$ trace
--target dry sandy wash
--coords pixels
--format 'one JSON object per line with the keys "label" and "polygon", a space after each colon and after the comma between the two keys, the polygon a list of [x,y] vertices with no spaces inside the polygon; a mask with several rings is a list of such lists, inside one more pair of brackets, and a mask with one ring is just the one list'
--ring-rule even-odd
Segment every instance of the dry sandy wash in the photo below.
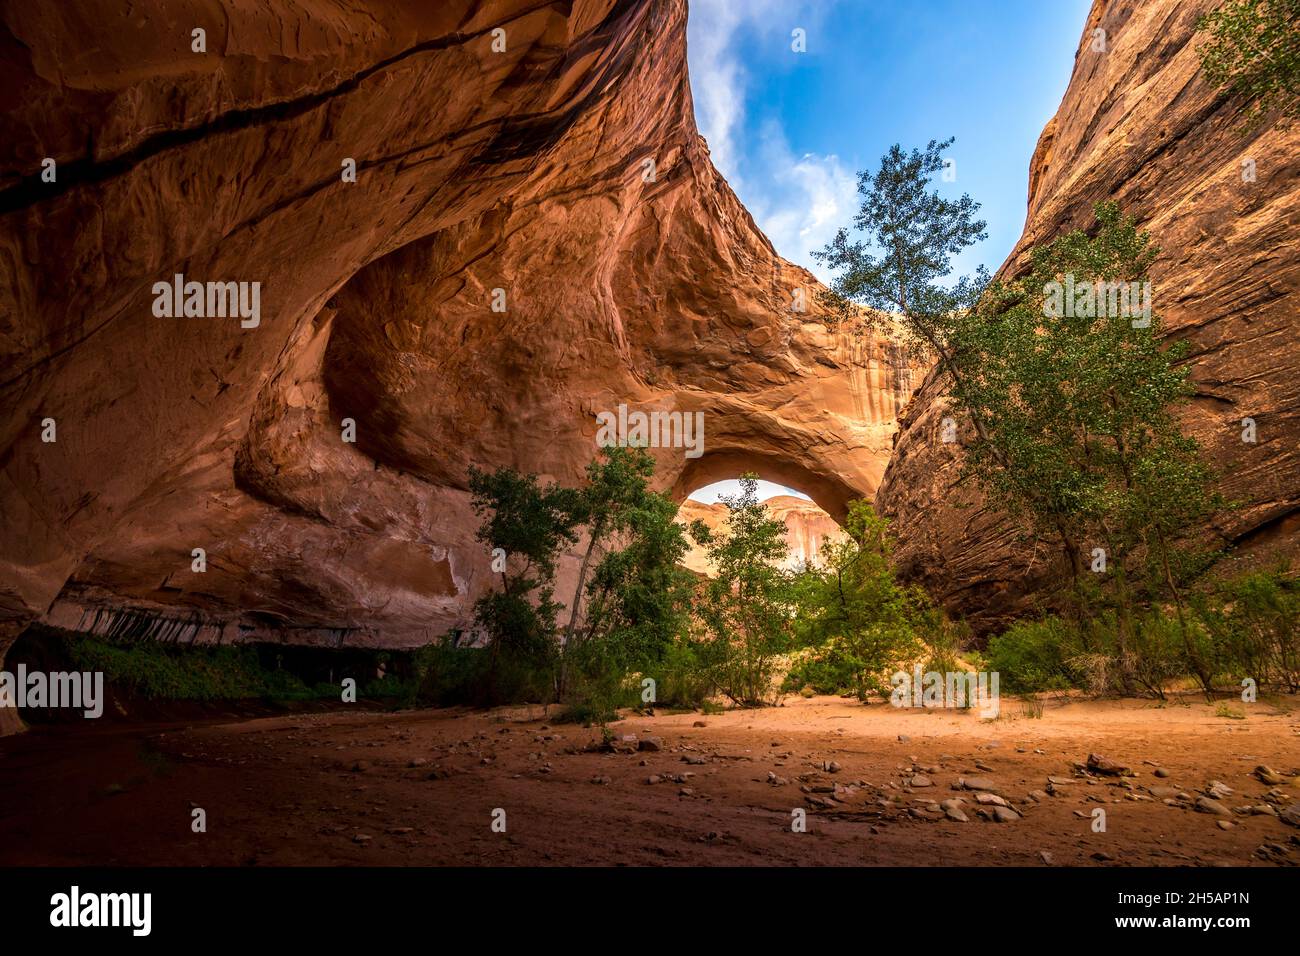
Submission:
{"label": "dry sandy wash", "polygon": [[[1286,816],[1300,792],[1300,718],[1292,698],[1239,706],[1243,719],[1223,718],[1199,697],[1168,703],[1047,701],[1041,718],[1031,718],[1012,703],[995,722],[956,712],[908,711],[827,697],[795,698],[779,708],[630,717],[614,725],[616,752],[600,752],[597,730],[548,722],[541,708],[307,714],[166,728],[105,726],[87,732],[38,730],[0,742],[0,864],[361,865],[711,864],[716,865],[1294,865],[1300,861],[1300,830],[1265,809],[1240,814],[1235,808],[1270,807]],[[960,780],[993,787],[1020,817],[998,823],[973,789],[954,790]],[[1092,752],[1131,769],[1131,777],[1086,772],[1076,767]],[[1226,817],[1192,808],[1215,780],[1233,791],[1220,801]],[[961,797],[962,823],[931,807]],[[191,833],[192,808],[207,811],[208,833]],[[807,810],[807,832],[791,832],[793,809]],[[506,810],[506,833],[491,831],[493,809]],[[1106,832],[1092,832],[1093,810],[1106,810]],[[1281,779],[1265,784],[1255,773],[1262,764]]]}

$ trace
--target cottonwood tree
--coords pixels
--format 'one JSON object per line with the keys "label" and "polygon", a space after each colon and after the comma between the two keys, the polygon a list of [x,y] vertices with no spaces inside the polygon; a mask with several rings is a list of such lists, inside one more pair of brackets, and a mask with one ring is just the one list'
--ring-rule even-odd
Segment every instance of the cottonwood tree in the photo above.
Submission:
{"label": "cottonwood tree", "polygon": [[982,267],[974,278],[963,277],[945,287],[940,281],[951,274],[951,257],[986,237],[985,222],[974,218],[980,205],[964,194],[958,200],[948,200],[928,188],[934,174],[943,168],[942,152],[955,142],[950,138],[942,142],[931,140],[924,151],[904,152],[898,144],[891,146],[875,172],[862,171],[858,178],[858,190],[863,198],[852,225],[864,238],[853,239],[848,228],[840,228],[831,243],[812,255],[837,273],[822,300],[834,321],[848,321],[884,329],[914,352],[934,357],[948,375],[958,375],[949,341],[955,318],[973,306],[988,279]]}
{"label": "cottonwood tree", "polygon": [[558,555],[577,540],[579,498],[575,490],[539,483],[537,476],[503,468],[489,473],[470,467],[471,506],[482,521],[475,537],[490,549],[503,549],[507,559],[500,573],[500,586],[479,598],[474,607],[476,622],[488,636],[493,675],[503,653],[534,666],[543,667],[553,658],[557,645],[556,615],[563,607],[553,600]]}
{"label": "cottonwood tree", "polygon": [[[1159,250],[1114,204],[1098,204],[1093,235],[1076,230],[1032,251],[1030,271],[1021,279],[992,287],[978,310],[965,316],[951,339],[963,371],[962,384],[953,394],[957,407],[981,416],[988,426],[968,447],[964,466],[990,498],[1043,534],[1058,536],[1070,557],[1078,594],[1084,551],[1099,546],[1106,555],[1106,575],[1118,616],[1118,641],[1122,667],[1131,654],[1135,600],[1161,596],[1174,601],[1189,661],[1207,686],[1209,678],[1196,652],[1185,616],[1182,589],[1186,555],[1178,540],[1220,506],[1196,442],[1183,434],[1175,412],[1193,393],[1184,343],[1163,344],[1160,312],[1150,307],[1149,267]],[[1062,287],[1074,295],[1062,299]]]}
{"label": "cottonwood tree", "polygon": [[561,694],[574,690],[570,678],[575,670],[582,686],[578,688],[604,716],[609,714],[625,677],[632,672],[645,670],[662,660],[667,648],[687,629],[693,576],[678,564],[689,549],[685,529],[675,522],[678,507],[670,498],[649,488],[655,461],[643,447],[609,447],[587,467],[588,485],[578,492],[577,518],[584,524],[588,535],[562,650]]}
{"label": "cottonwood tree", "polygon": [[[594,720],[611,717],[629,673],[654,665],[686,628],[693,577],[677,565],[689,548],[684,529],[674,522],[678,506],[667,497],[650,489],[655,462],[643,448],[603,448],[587,469],[587,484],[582,489],[540,485],[534,475],[521,475],[508,468],[489,473],[471,470],[472,505],[483,520],[477,537],[491,548],[503,548],[508,557],[499,586],[475,602],[476,621],[489,635],[493,666],[504,652],[513,663],[549,673],[556,700],[576,706]],[[556,569],[561,555],[585,538],[573,602],[562,630],[558,622],[566,608],[554,600]]]}
{"label": "cottonwood tree", "polygon": [[1135,594],[1128,578],[1131,558],[1158,569],[1165,593],[1175,602],[1189,657],[1205,682],[1183,615],[1177,539],[1218,505],[1194,442],[1181,434],[1172,410],[1191,393],[1186,369],[1177,365],[1182,347],[1161,345],[1159,315],[1107,308],[1081,312],[1046,308],[1048,287],[1069,275],[1075,288],[1145,281],[1156,248],[1112,205],[1098,206],[1096,236],[1075,232],[1033,252],[1031,274],[1020,281],[991,288],[984,270],[943,287],[939,281],[951,273],[951,257],[985,236],[972,199],[946,200],[928,188],[950,140],[906,153],[895,144],[875,172],[860,174],[861,207],[853,225],[870,241],[851,241],[846,228],[817,257],[837,272],[827,301],[833,316],[880,326],[934,360],[952,400],[976,432],[964,466],[984,487],[987,499],[1025,520],[1032,533],[1056,538],[1070,566],[1078,613],[1083,616],[1084,543],[1095,541],[1106,551],[1119,614],[1120,656],[1128,662]]}
{"label": "cottonwood tree", "polygon": [[[837,273],[821,298],[831,322],[875,329],[904,345],[912,354],[933,360],[953,390],[962,390],[966,373],[953,339],[975,309],[990,279],[982,265],[973,277],[964,275],[946,285],[941,281],[952,274],[952,257],[986,237],[985,222],[974,217],[980,206],[966,194],[955,200],[945,199],[929,187],[935,173],[944,168],[942,152],[954,143],[952,137],[941,142],[931,140],[925,149],[905,152],[897,143],[882,157],[878,170],[859,173],[858,190],[863,197],[852,225],[863,238],[852,239],[849,228],[840,228],[831,243],[812,255]],[[967,403],[976,432],[985,437],[989,428],[984,410]]]}

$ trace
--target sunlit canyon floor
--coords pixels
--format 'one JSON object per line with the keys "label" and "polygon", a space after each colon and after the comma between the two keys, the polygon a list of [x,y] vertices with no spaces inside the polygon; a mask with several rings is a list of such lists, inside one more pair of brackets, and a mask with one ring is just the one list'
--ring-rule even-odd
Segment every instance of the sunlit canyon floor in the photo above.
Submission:
{"label": "sunlit canyon floor", "polygon": [[[771,709],[629,717],[613,725],[618,752],[585,752],[600,743],[600,731],[548,720],[541,708],[303,714],[190,724],[42,728],[0,741],[0,864],[340,865],[753,864],[766,865],[1294,865],[1300,861],[1300,830],[1267,813],[1222,817],[1196,810],[1172,793],[1182,790],[1193,800],[1214,780],[1231,789],[1223,808],[1295,804],[1300,783],[1300,713],[1294,696],[1243,706],[1245,719],[1224,718],[1197,696],[1176,702],[1047,700],[1042,718],[1028,717],[1012,702],[994,722],[957,712],[907,711],[827,697],[797,698]],[[1022,817],[1003,824],[983,817],[993,809],[952,785],[971,778],[993,786]],[[1131,768],[1134,776],[1087,775],[1077,768],[1091,752]],[[950,820],[930,804],[959,797],[968,822]],[[1286,778],[1272,787],[1254,774],[1262,763]],[[190,832],[194,807],[206,810],[208,833]],[[791,832],[793,809],[807,812],[807,832]],[[505,810],[506,833],[492,832],[492,814]],[[1105,809],[1105,832],[1093,832],[1095,808]]]}

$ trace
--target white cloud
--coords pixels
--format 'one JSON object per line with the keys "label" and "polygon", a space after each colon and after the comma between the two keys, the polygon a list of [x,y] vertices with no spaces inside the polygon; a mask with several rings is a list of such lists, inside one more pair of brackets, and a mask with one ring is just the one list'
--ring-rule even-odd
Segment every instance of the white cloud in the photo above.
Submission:
{"label": "white cloud", "polygon": [[[825,13],[825,7],[805,4],[792,5],[786,0],[691,0],[688,39],[692,89],[698,125],[709,145],[713,161],[783,257],[809,268],[825,281],[828,277],[809,254],[826,244],[840,225],[847,225],[856,209],[856,176],[834,155],[794,154],[783,126],[773,117],[764,118],[756,138],[747,129],[746,89],[749,73],[738,57],[741,32],[750,31],[767,40],[786,35],[793,25],[806,27],[815,45],[816,24]],[[773,50],[788,50],[787,43],[764,43]]]}
{"label": "white cloud", "polygon": [[743,29],[761,28],[770,21],[772,3],[765,0],[739,4],[732,0],[694,0],[689,7],[688,40],[692,94],[700,130],[709,144],[714,164],[735,189],[740,183],[736,140],[743,134],[745,72],[736,56],[737,34]]}
{"label": "white cloud", "polygon": [[792,261],[807,266],[825,282],[830,277],[810,256],[829,242],[839,227],[848,225],[858,205],[856,174],[844,166],[836,155],[804,154],[798,157],[794,155],[779,124],[769,120],[762,127],[760,156],[765,173],[764,186],[750,211],[781,254]]}

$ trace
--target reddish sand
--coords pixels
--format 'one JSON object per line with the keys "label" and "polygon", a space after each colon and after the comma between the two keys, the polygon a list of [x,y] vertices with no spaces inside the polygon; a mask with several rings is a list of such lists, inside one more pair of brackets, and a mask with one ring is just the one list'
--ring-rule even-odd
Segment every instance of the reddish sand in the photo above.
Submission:
{"label": "reddish sand", "polygon": [[[1049,701],[1039,720],[1007,708],[996,722],[953,712],[909,711],[822,697],[764,710],[631,717],[611,726],[616,734],[660,737],[662,751],[630,753],[581,752],[600,732],[548,721],[542,708],[310,714],[193,725],[45,729],[0,741],[0,864],[310,864],[727,864],[1044,865],[1043,850],[1055,865],[1131,865],[1294,864],[1300,860],[1300,830],[1270,815],[1233,816],[1226,831],[1212,814],[1129,796],[1167,785],[1192,794],[1217,779],[1236,791],[1223,801],[1228,807],[1262,804],[1271,788],[1278,810],[1300,799],[1300,722],[1293,697],[1235,707],[1245,719],[1220,718],[1201,698],[1169,703]],[[990,779],[1024,818],[1001,824],[977,816],[975,794],[950,789],[961,776]],[[1069,779],[1091,751],[1133,768],[1135,778],[1079,777],[1037,803],[1026,795],[1046,787],[1048,775]],[[907,808],[964,795],[969,823],[914,817]],[[1274,789],[1251,774],[1262,763],[1289,777]],[[822,807],[828,793],[802,789],[865,783]],[[934,784],[926,789],[906,786],[913,761]],[[206,810],[207,834],[191,832],[192,806]],[[807,809],[807,833],[791,832],[792,809]],[[1091,812],[1106,809],[1106,832],[1093,833]],[[506,833],[490,828],[496,807],[506,811]],[[769,771],[790,782],[769,784]],[[684,784],[667,778],[693,773]]]}

